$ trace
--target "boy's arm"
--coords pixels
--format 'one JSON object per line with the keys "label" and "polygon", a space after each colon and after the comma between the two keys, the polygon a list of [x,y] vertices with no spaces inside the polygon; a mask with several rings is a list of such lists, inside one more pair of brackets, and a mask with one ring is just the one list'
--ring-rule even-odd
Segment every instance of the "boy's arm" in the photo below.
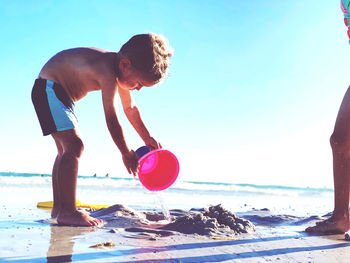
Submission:
{"label": "boy's arm", "polygon": [[109,83],[103,85],[102,92],[102,97],[105,116],[107,126],[113,140],[122,154],[123,161],[129,173],[135,173],[137,169],[137,157],[134,151],[131,151],[128,147],[125,140],[122,128],[118,120],[114,99],[117,89],[116,83]]}
{"label": "boy's arm", "polygon": [[118,89],[121,100],[123,107],[123,109],[129,121],[137,132],[146,145],[153,150],[154,149],[158,149],[159,147],[158,142],[152,137],[151,136],[142,119],[139,111],[137,106],[136,105],[131,94],[131,91],[122,89]]}

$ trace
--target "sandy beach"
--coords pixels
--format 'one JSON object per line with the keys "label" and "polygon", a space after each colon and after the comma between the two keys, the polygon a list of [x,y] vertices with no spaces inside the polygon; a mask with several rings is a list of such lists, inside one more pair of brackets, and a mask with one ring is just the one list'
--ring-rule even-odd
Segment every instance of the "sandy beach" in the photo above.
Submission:
{"label": "sandy beach", "polygon": [[[205,184],[191,184],[178,182],[174,187],[163,192],[162,197],[142,188],[138,182],[112,179],[79,178],[78,197],[84,203],[106,204],[112,206],[106,209],[90,212],[94,216],[104,220],[105,224],[102,228],[59,226],[50,217],[50,209],[37,209],[37,202],[51,200],[51,182],[49,176],[19,175],[3,175],[0,179],[0,262],[328,262],[350,262],[350,242],[345,240],[344,235],[310,235],[304,232],[305,228],[326,217],[332,208],[332,192],[321,189],[306,189]],[[172,223],[165,220],[161,207],[164,203],[169,207]],[[220,202],[224,209],[211,211],[207,210]],[[254,224],[254,230],[248,222]]]}
{"label": "sandy beach", "polygon": [[[107,224],[103,228],[84,227],[58,226],[50,219],[37,221],[13,219],[1,220],[0,257],[0,262],[350,262],[350,242],[344,240],[344,235],[308,235],[302,231],[304,226],[299,227],[300,231],[295,231],[295,228],[284,227],[283,231],[274,227],[268,229],[257,226],[255,233],[226,236],[213,236],[193,234],[185,234],[174,231],[151,230],[153,228],[136,228],[134,217],[120,217],[118,223],[112,222],[116,219],[111,212],[103,213],[96,211],[94,215],[100,214]],[[48,215],[48,211],[31,208],[26,208],[21,213],[30,213],[34,216]],[[9,210],[3,205],[2,210]]]}
{"label": "sandy beach", "polygon": [[[2,231],[0,245],[0,262],[7,262],[143,262],[258,262],[347,262],[350,258],[350,243],[344,240],[343,235],[315,236],[306,236],[302,234],[297,234],[289,236],[278,236],[262,237],[257,234],[244,237],[239,237],[235,240],[215,240],[204,237],[178,234],[168,237],[153,237],[145,234],[124,232],[111,233],[109,229],[89,229],[81,227],[49,226],[38,226],[16,229],[9,231]],[[116,245],[112,247],[100,247],[94,248],[90,246],[109,241]],[[50,232],[49,236],[43,232]]]}

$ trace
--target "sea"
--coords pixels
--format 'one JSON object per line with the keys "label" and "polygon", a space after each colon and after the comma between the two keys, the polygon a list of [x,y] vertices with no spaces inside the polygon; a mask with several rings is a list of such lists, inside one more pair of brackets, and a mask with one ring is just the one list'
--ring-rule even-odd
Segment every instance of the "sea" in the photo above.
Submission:
{"label": "sea", "polygon": [[[300,227],[300,222],[307,223],[324,216],[329,216],[333,208],[333,189],[325,188],[307,188],[285,186],[203,182],[177,180],[170,188],[156,193],[145,189],[137,178],[131,178],[103,176],[78,176],[77,199],[86,204],[108,205],[121,204],[142,211],[160,211],[177,209],[188,210],[195,208],[206,208],[212,205],[222,204],[223,207],[240,216],[249,219],[254,223],[270,227],[291,225]],[[0,172],[0,222],[5,222],[20,220],[28,222],[32,220],[49,217],[49,211],[44,211],[36,207],[38,202],[52,201],[51,174]]]}

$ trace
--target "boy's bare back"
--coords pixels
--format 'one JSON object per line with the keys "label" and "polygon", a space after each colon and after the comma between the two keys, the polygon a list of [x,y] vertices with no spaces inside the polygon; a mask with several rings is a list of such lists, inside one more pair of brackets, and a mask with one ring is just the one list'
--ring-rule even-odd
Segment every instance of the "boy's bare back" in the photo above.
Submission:
{"label": "boy's bare back", "polygon": [[86,96],[88,92],[92,91],[101,90],[103,83],[116,83],[118,54],[115,52],[109,52],[104,50],[93,48],[75,48],[62,51],[51,58],[44,66],[39,74],[39,78],[48,79],[60,84],[62,86],[73,101],[77,101]]}

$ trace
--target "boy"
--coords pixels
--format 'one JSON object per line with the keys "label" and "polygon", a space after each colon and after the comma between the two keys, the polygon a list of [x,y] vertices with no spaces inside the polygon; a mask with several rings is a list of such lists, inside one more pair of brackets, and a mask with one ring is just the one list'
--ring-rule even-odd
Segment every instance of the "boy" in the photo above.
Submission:
{"label": "boy", "polygon": [[32,99],[44,136],[51,134],[57,146],[58,154],[54,163],[52,174],[53,193],[54,205],[51,213],[52,217],[57,217],[58,225],[97,226],[103,222],[76,209],[76,189],[79,158],[83,150],[83,144],[77,129],[77,120],[73,110],[74,102],[81,99],[92,91],[101,90],[106,122],[110,133],[115,143],[122,155],[122,159],[129,174],[137,172],[138,159],[134,151],[130,150],[124,138],[122,128],[118,120],[114,100],[117,93],[120,97],[124,111],[128,119],[146,145],[152,149],[160,148],[158,142],[151,136],[142,120],[140,113],[132,98],[131,90],[139,90],[144,86],[152,86],[160,82],[166,75],[172,51],[165,38],[159,35],[151,33],[136,35],[123,45],[119,52],[110,52],[93,48],[77,48],[62,51],[50,59],[44,66],[35,82],[32,92]]}
{"label": "boy", "polygon": [[[333,167],[334,189],[334,210],[330,218],[321,222],[317,222],[315,226],[306,228],[306,232],[335,233],[344,233],[350,229],[349,207],[350,189],[350,86],[344,96],[344,97],[339,110],[333,133],[331,136],[330,141],[332,147],[333,157]],[[344,20],[345,24],[348,28],[348,35],[350,39],[350,0],[341,0],[341,8],[344,14]]]}

